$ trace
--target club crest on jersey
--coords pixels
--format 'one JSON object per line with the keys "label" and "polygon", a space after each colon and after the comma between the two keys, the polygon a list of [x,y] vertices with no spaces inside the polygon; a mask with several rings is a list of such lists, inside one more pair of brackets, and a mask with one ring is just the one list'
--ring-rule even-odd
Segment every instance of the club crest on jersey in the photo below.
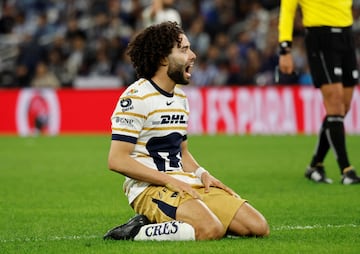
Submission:
{"label": "club crest on jersey", "polygon": [[129,110],[134,109],[134,106],[132,104],[132,100],[129,98],[123,98],[122,100],[121,98],[120,105],[122,108],[122,112],[128,111]]}

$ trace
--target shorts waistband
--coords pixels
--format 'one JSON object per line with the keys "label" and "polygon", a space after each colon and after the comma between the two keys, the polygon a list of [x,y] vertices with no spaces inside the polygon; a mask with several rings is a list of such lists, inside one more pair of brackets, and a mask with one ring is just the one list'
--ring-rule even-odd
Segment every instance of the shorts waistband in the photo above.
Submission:
{"label": "shorts waistband", "polygon": [[310,32],[320,32],[341,33],[350,31],[352,28],[352,26],[343,27],[339,27],[323,26],[316,26],[312,27],[306,27],[305,29]]}

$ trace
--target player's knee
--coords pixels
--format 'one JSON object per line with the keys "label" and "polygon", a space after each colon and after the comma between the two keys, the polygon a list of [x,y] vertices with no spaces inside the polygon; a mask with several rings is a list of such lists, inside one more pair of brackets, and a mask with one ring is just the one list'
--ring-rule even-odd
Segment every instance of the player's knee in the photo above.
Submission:
{"label": "player's knee", "polygon": [[220,239],[224,236],[225,232],[224,228],[222,224],[218,222],[213,222],[198,226],[195,230],[196,238],[198,240],[213,240]]}
{"label": "player's knee", "polygon": [[258,237],[265,237],[269,235],[270,233],[270,229],[268,223],[264,220],[260,220],[253,229],[252,231],[253,235],[257,236]]}

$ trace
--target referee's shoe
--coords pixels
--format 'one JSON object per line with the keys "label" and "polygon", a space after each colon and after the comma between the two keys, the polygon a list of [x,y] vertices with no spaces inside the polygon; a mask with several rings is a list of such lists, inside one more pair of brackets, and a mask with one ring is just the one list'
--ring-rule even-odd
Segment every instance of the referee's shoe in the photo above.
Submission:
{"label": "referee's shoe", "polygon": [[146,216],[142,215],[137,215],[132,218],[126,223],[122,225],[116,227],[110,230],[104,235],[103,239],[106,240],[133,240],[140,230],[141,227],[145,225],[150,224],[150,222]]}
{"label": "referee's shoe", "polygon": [[357,175],[354,168],[351,168],[351,169],[345,172],[342,177],[341,183],[345,185],[358,184],[360,183],[360,177],[358,176]]}
{"label": "referee's shoe", "polygon": [[333,182],[332,179],[326,177],[326,175],[325,170],[323,166],[316,166],[314,167],[308,166],[305,172],[305,177],[317,183],[325,183],[330,184]]}

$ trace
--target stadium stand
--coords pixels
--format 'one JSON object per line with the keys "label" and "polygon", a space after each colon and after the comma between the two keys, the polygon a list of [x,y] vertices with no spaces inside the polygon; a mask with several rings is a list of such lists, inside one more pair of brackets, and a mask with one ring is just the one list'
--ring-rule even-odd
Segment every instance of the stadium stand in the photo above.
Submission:
{"label": "stadium stand", "polygon": [[[104,78],[97,86],[101,87],[119,87],[126,86],[135,80],[135,73],[124,52],[128,41],[143,26],[142,13],[151,4],[151,0],[80,0],[74,1],[46,0],[3,0],[0,7],[0,88],[16,88],[31,87],[39,63],[45,63],[49,72],[54,75],[60,83],[60,87],[76,87],[78,83],[84,88],[84,80]],[[179,13],[182,25],[187,34],[198,57],[197,65],[195,67],[192,85],[197,86],[253,85],[258,86],[272,85],[278,83],[307,85],[311,83],[303,45],[303,30],[300,22],[295,22],[294,53],[296,61],[296,75],[278,78],[275,71],[278,60],[277,27],[279,0],[231,0],[227,1],[211,0],[187,0],[175,1],[162,0]],[[354,27],[357,44],[360,44],[360,1],[354,0]],[[92,89],[97,83],[90,82]],[[355,48],[360,49],[360,45]]]}

